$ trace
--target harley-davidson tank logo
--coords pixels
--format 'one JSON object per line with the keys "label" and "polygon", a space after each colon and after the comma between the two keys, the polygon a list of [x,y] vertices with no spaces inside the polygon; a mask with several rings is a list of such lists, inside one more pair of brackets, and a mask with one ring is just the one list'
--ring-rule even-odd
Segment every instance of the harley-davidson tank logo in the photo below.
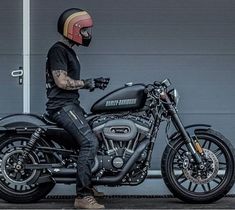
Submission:
{"label": "harley-davidson tank logo", "polygon": [[114,100],[106,101],[105,105],[106,107],[115,106],[129,105],[133,105],[136,104],[137,99],[135,98],[131,99],[126,99]]}

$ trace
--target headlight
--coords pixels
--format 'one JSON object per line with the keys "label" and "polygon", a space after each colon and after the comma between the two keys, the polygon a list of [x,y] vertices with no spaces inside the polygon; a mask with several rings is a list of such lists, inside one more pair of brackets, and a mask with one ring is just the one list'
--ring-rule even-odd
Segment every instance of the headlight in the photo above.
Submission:
{"label": "headlight", "polygon": [[173,89],[168,92],[168,93],[171,100],[175,105],[176,107],[178,105],[179,99],[180,97],[177,90],[175,89]]}

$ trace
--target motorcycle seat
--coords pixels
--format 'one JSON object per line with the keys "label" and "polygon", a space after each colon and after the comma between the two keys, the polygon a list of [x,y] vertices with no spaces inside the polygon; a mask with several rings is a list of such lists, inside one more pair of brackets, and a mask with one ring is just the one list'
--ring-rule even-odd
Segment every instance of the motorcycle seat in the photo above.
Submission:
{"label": "motorcycle seat", "polygon": [[42,117],[48,124],[52,125],[56,125],[56,122],[52,121],[47,113],[44,113],[42,116]]}

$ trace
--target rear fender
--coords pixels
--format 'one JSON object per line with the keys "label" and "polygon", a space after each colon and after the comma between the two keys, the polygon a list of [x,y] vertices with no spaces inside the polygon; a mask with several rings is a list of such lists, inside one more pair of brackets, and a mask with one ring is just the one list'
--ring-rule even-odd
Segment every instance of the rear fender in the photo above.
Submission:
{"label": "rear fender", "polygon": [[37,128],[46,126],[46,124],[39,116],[31,114],[14,114],[5,117],[0,120],[0,134],[2,135],[10,133],[15,133],[22,132],[31,133]]}
{"label": "rear fender", "polygon": [[75,148],[73,147],[77,145],[71,135],[62,128],[60,128],[56,125],[49,125],[40,117],[36,115],[30,114],[13,114],[15,115],[10,115],[0,120],[0,137],[2,137],[5,135],[20,134],[27,135],[31,135],[38,127],[42,128],[45,132],[45,136],[44,136],[48,143],[52,140],[66,147],[67,148]]}

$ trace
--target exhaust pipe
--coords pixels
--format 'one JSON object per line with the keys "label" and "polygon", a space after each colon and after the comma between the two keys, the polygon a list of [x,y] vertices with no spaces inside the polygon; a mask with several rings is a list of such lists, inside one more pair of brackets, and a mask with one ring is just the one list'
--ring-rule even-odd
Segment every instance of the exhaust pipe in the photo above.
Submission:
{"label": "exhaust pipe", "polygon": [[[76,178],[77,170],[76,168],[54,168],[50,170],[53,175],[53,177],[61,177],[72,178]],[[97,155],[95,157],[95,162],[93,167],[92,168],[91,172],[93,173],[98,170],[99,165],[99,161]]]}
{"label": "exhaust pipe", "polygon": [[[116,176],[110,176],[102,177],[99,179],[95,178],[97,177],[92,177],[92,183],[96,185],[101,185],[105,184],[110,185],[115,185],[121,181],[129,170],[130,170],[133,165],[140,156],[145,149],[149,143],[149,140],[145,139],[147,140],[142,141],[139,145],[126,164],[121,172]],[[76,183],[76,178],[77,170],[73,168],[69,169],[57,168],[53,169],[52,168],[51,172],[56,183],[62,183],[69,184]]]}
{"label": "exhaust pipe", "polygon": [[121,172],[116,176],[102,177],[99,179],[97,180],[94,176],[92,179],[92,183],[96,185],[104,185],[102,184],[113,185],[111,184],[115,185],[121,181],[136,161],[140,156],[141,154],[147,146],[149,144],[149,140],[146,140],[142,141],[133,154],[129,160],[126,164]]}

